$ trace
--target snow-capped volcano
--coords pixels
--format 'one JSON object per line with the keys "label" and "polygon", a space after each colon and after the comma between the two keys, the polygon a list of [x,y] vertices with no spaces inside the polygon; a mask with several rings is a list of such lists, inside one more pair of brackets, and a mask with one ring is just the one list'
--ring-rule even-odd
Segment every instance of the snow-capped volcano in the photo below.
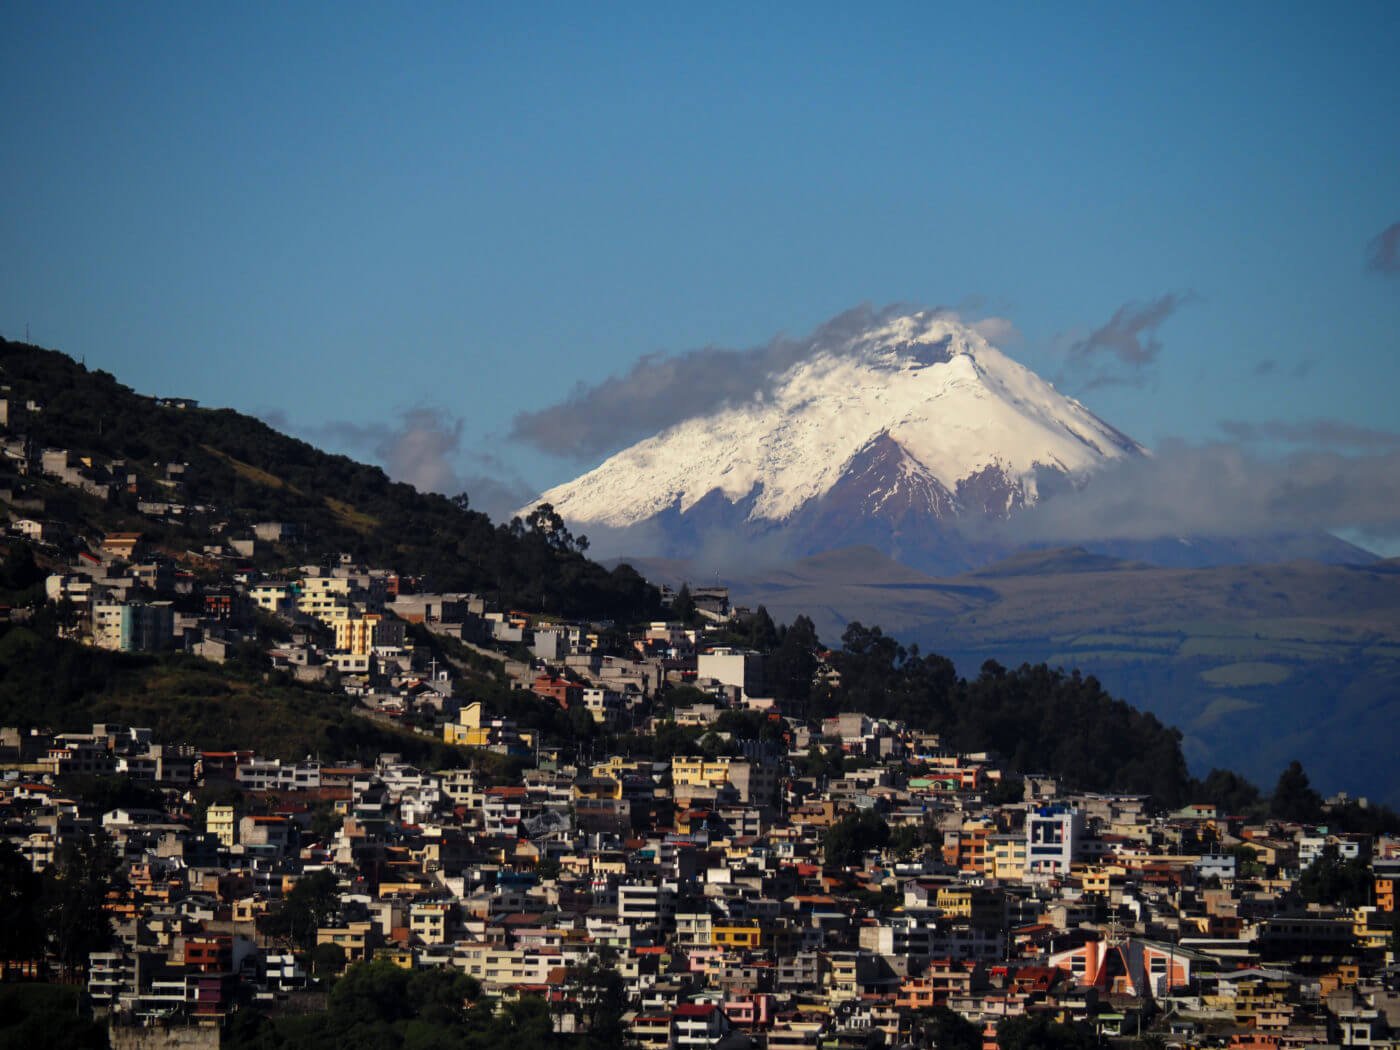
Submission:
{"label": "snow-capped volcano", "polygon": [[750,533],[803,524],[823,534],[816,546],[834,546],[840,539],[871,542],[864,525],[883,523],[876,531],[911,541],[937,523],[970,516],[1001,518],[1037,501],[1042,483],[1051,475],[1077,481],[1114,459],[1144,454],[1140,446],[988,343],[975,329],[943,313],[928,311],[880,320],[863,332],[815,350],[746,401],[679,423],[614,455],[595,469],[540,496],[573,526],[626,528],[657,519],[673,533],[700,522],[730,524]]}

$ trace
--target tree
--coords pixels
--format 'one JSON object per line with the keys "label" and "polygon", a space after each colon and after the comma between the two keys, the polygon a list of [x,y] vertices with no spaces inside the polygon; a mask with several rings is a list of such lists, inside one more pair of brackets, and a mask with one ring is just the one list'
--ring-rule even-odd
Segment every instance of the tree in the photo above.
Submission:
{"label": "tree", "polygon": [[543,540],[550,550],[566,553],[581,553],[587,549],[588,543],[586,537],[575,538],[566,526],[564,520],[549,503],[541,503],[527,516],[524,523],[529,531],[529,535]]}
{"label": "tree", "polygon": [[1013,775],[1004,775],[989,786],[985,793],[986,801],[992,805],[999,806],[1015,804],[1023,800],[1025,796],[1025,786],[1023,778]]}
{"label": "tree", "polygon": [[575,705],[567,710],[566,719],[571,734],[575,740],[586,740],[591,739],[599,733],[599,725],[589,710],[585,707]]}
{"label": "tree", "polygon": [[807,616],[800,616],[781,632],[779,643],[772,653],[769,662],[769,675],[774,695],[780,700],[803,703],[809,700],[817,665],[816,651],[819,645],[813,622]]}
{"label": "tree", "polygon": [[0,986],[0,1047],[13,1048],[62,1047],[66,1050],[106,1050],[109,1046],[107,1024],[93,1020],[86,990],[78,986],[21,982],[2,982]]}
{"label": "tree", "polygon": [[310,824],[308,831],[314,841],[323,844],[330,843],[342,826],[344,821],[343,817],[335,811],[333,804],[329,802],[323,802],[316,805],[311,814]]}
{"label": "tree", "polygon": [[815,741],[810,745],[808,753],[803,762],[802,771],[805,775],[819,780],[824,777],[838,776],[844,771],[844,760],[840,747],[832,746],[824,751]]}
{"label": "tree", "polygon": [[923,844],[922,837],[918,829],[908,824],[902,824],[892,830],[889,837],[888,847],[901,861],[909,861]]}
{"label": "tree", "polygon": [[534,872],[538,880],[545,881],[557,878],[561,870],[559,862],[555,858],[543,857],[535,863]]}
{"label": "tree", "polygon": [[658,760],[678,755],[692,754],[694,750],[697,730],[683,727],[668,719],[657,726],[651,742],[652,746],[652,756]]}
{"label": "tree", "polygon": [[1052,1021],[1043,1012],[1004,1018],[996,1026],[996,1041],[1000,1050],[1097,1050],[1098,1041],[1092,1029],[1086,1023],[1064,1024]]}
{"label": "tree", "polygon": [[680,590],[676,593],[671,603],[670,610],[671,618],[682,623],[690,625],[695,623],[698,618],[697,608],[687,583],[682,583]]}
{"label": "tree", "polygon": [[917,1012],[914,1024],[919,1037],[916,1041],[916,1045],[936,1047],[940,1050],[981,1050],[983,1043],[981,1028],[946,1006],[922,1007]]}
{"label": "tree", "polygon": [[1319,857],[1300,874],[1296,887],[1300,896],[1306,901],[1355,908],[1371,902],[1372,877],[1369,865],[1359,858],[1342,861],[1335,846],[1327,845]]}
{"label": "tree", "polygon": [[1212,769],[1203,781],[1196,785],[1193,794],[1196,798],[1215,806],[1222,814],[1244,814],[1253,810],[1259,802],[1259,790],[1254,784],[1233,771],[1225,769]]}
{"label": "tree", "polygon": [[1265,875],[1265,867],[1259,860],[1259,855],[1245,843],[1239,843],[1225,851],[1236,858],[1236,878],[1251,878]]}
{"label": "tree", "polygon": [[86,973],[90,953],[108,947],[113,937],[110,917],[105,909],[106,896],[115,884],[120,861],[108,836],[100,831],[91,836],[64,843],[55,857],[55,861],[44,873],[43,903],[51,950],[69,974]]}
{"label": "tree", "polygon": [[827,867],[836,868],[852,866],[859,863],[868,850],[885,847],[890,837],[890,830],[884,819],[873,810],[865,810],[858,814],[849,814],[839,819],[828,828],[824,840],[824,859]]}
{"label": "tree", "polygon": [[118,808],[133,809],[162,809],[165,803],[163,792],[152,784],[136,780],[128,775],[114,776],[101,776],[82,775],[59,777],[59,785],[66,794],[75,796],[94,807],[101,814]]}
{"label": "tree", "polygon": [[285,897],[281,906],[264,921],[268,932],[289,938],[309,951],[315,943],[317,931],[339,908],[338,880],[333,871],[322,869],[299,879]]}
{"label": "tree", "polygon": [[43,883],[26,859],[9,840],[0,839],[0,960],[11,961],[34,958],[43,952],[44,934],[41,910]]}
{"label": "tree", "polygon": [[1313,790],[1300,762],[1294,759],[1280,776],[1269,802],[1270,815],[1277,819],[1296,821],[1304,823],[1315,823],[1322,819],[1323,813],[1321,797]]}
{"label": "tree", "polygon": [[343,947],[334,943],[317,944],[311,952],[311,961],[313,973],[318,977],[325,977],[337,975],[344,969],[347,957]]}
{"label": "tree", "polygon": [[613,966],[606,965],[599,959],[591,959],[585,966],[568,968],[566,977],[588,1034],[589,1043],[601,1048],[622,1046],[627,1034],[622,1022],[622,1014],[626,1004],[626,991],[622,977]]}
{"label": "tree", "polygon": [[746,618],[744,625],[746,631],[748,645],[757,651],[766,653],[772,651],[778,643],[778,630],[765,606],[760,604],[755,612]]}
{"label": "tree", "polygon": [[43,583],[48,574],[36,564],[32,547],[27,543],[12,544],[0,565],[0,591],[15,593],[33,590]]}
{"label": "tree", "polygon": [[713,702],[713,696],[692,685],[667,683],[663,692],[659,695],[658,699],[662,706],[669,709],[675,709],[693,706],[698,703]]}

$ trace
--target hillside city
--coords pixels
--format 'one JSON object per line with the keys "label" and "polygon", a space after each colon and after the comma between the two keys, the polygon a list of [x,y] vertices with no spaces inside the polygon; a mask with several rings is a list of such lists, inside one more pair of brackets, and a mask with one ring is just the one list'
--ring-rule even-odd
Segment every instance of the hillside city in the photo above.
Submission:
{"label": "hillside city", "polygon": [[0,0],[0,638],[0,1050],[1400,1050],[1400,65],[1400,0],[1027,3],[229,3]]}
{"label": "hillside city", "polygon": [[[429,1025],[400,1002],[434,1003],[436,1031],[562,1047],[632,1045],[650,1050],[1157,1045],[1276,1050],[1313,1045],[1400,1046],[1400,999],[1394,953],[1400,838],[1386,822],[1356,831],[1365,801],[1319,798],[1295,763],[1267,801],[1240,789],[1240,805],[1084,788],[1089,770],[1020,768],[996,751],[962,752],[916,722],[881,710],[815,710],[803,697],[835,689],[888,640],[855,624],[834,652],[799,623],[780,629],[762,611],[733,607],[724,587],[662,590],[665,618],[632,624],[514,610],[348,554],[277,568],[269,561],[295,551],[299,523],[270,520],[216,534],[200,549],[172,553],[137,530],[89,535],[44,515],[19,482],[10,493],[10,562],[42,579],[42,600],[8,616],[90,655],[234,671],[332,707],[394,747],[292,756],[242,746],[265,727],[235,724],[218,750],[131,724],[9,725],[0,732],[4,979],[78,986],[103,1038],[122,1046],[301,1045],[298,1023]],[[115,470],[18,436],[2,446],[19,474],[112,500],[129,480]],[[166,465],[160,496],[132,498],[152,524],[181,513],[182,465]],[[528,524],[566,549],[575,542],[546,505]]]}

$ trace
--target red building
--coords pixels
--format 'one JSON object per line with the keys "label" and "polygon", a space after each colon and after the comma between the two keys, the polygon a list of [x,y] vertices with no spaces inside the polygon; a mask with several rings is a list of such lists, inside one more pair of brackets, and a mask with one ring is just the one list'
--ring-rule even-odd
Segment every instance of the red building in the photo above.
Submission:
{"label": "red building", "polygon": [[542,698],[552,700],[565,709],[581,704],[583,699],[583,686],[553,675],[541,674],[534,680],[532,691]]}

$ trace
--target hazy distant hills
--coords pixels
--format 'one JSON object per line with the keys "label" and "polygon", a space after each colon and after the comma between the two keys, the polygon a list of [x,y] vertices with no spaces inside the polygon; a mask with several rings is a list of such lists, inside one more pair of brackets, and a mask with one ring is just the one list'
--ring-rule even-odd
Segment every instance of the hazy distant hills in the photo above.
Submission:
{"label": "hazy distant hills", "polygon": [[[765,605],[777,621],[809,614],[824,641],[835,646],[849,621],[878,624],[905,643],[949,655],[964,674],[974,674],[986,658],[1009,665],[1044,661],[1096,675],[1111,692],[1179,727],[1195,772],[1228,765],[1269,787],[1288,761],[1297,756],[1320,786],[1400,803],[1400,561],[1378,561],[1362,566],[1326,565],[1308,561],[1195,569],[1164,568],[1107,557],[1077,548],[1022,553],[976,572],[936,579],[900,565],[874,549],[857,547],[818,555],[728,582],[738,603]],[[688,578],[686,563],[639,561],[636,567],[660,581]]]}

